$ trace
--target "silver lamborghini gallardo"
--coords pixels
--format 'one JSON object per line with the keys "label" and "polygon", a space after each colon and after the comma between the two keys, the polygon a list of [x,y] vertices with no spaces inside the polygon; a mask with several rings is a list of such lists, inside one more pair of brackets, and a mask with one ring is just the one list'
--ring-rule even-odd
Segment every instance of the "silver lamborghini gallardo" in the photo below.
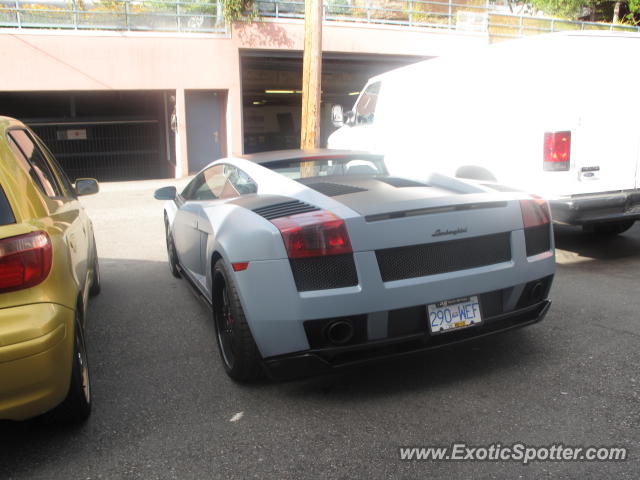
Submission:
{"label": "silver lamborghini gallardo", "polygon": [[164,216],[169,263],[174,276],[183,276],[212,307],[221,357],[227,373],[236,380],[251,381],[266,371],[273,379],[287,379],[333,371],[367,361],[418,352],[534,323],[544,318],[550,304],[548,296],[555,270],[553,237],[548,206],[542,199],[435,174],[416,180],[389,175],[381,156],[360,152],[321,150],[290,150],[217,160],[198,173],[180,194],[173,186],[157,190],[154,196],[165,201]]}

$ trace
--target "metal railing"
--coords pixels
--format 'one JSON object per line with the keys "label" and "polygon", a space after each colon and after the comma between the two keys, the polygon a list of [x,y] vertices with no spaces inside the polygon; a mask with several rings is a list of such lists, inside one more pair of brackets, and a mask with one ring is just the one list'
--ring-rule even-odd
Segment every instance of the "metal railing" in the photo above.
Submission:
{"label": "metal railing", "polygon": [[[82,29],[224,33],[228,31],[223,18],[221,0],[191,0],[187,1],[153,0],[0,0],[0,27],[35,28]],[[493,40],[568,30],[606,30],[640,32],[640,27],[630,25],[575,21],[513,13],[502,5],[498,5],[487,0],[393,0],[325,0],[323,12],[324,20],[357,23],[395,25],[485,33]],[[256,13],[260,17],[283,19],[304,19],[304,1],[276,0],[255,0]]]}
{"label": "metal railing", "polygon": [[[513,13],[503,6],[484,0],[443,0],[439,1],[427,0],[325,0],[323,10],[324,20],[377,24],[410,26],[486,33],[495,39],[503,37],[512,38],[536,34],[572,30],[602,30],[640,32],[640,27],[628,25],[566,20],[547,17]],[[258,15],[262,17],[285,18],[304,18],[304,1],[286,0],[256,0]]]}
{"label": "metal railing", "polygon": [[222,13],[221,1],[173,0],[102,0],[98,1],[88,0],[17,0],[7,1],[0,0],[0,27],[56,29],[149,31],[215,33],[226,34],[227,30]]}

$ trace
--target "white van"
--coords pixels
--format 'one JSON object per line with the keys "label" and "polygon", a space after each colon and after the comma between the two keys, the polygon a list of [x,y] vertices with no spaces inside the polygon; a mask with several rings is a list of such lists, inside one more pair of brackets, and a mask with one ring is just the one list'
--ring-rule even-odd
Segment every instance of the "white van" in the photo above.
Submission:
{"label": "white van", "polygon": [[371,78],[360,94],[352,111],[343,114],[340,106],[333,107],[334,124],[342,126],[329,137],[329,148],[367,150],[383,153],[390,168],[399,174],[423,178],[427,172],[436,171],[493,185],[497,188],[511,187],[540,195],[550,201],[555,222],[584,226],[588,230],[605,233],[619,233],[627,230],[640,215],[640,115],[638,91],[640,84],[640,35],[603,32],[573,32],[538,36],[496,44],[463,54],[424,61]]}

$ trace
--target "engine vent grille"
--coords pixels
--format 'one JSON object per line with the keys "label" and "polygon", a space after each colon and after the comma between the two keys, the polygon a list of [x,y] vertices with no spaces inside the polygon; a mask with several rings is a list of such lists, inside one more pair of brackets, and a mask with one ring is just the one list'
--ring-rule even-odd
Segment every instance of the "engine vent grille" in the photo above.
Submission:
{"label": "engine vent grille", "polygon": [[319,182],[315,183],[307,184],[308,187],[313,189],[325,195],[330,197],[354,193],[362,192],[367,191],[367,189],[348,185],[326,182]]}
{"label": "engine vent grille", "polygon": [[427,187],[430,185],[416,181],[399,177],[379,177],[378,180],[385,183],[398,188],[411,187]]}
{"label": "engine vent grille", "polygon": [[384,282],[444,273],[490,265],[511,260],[510,232],[501,233],[464,239],[379,250],[375,251],[381,276]]}
{"label": "engine vent grille", "polygon": [[290,259],[292,271],[296,285],[298,291],[303,291],[331,289],[358,285],[358,278],[354,261],[353,254],[344,254],[342,255],[336,255],[306,258]]}
{"label": "engine vent grille", "polygon": [[310,204],[295,200],[284,202],[254,209],[254,212],[268,220],[269,220],[302,213],[317,211],[320,209]]}

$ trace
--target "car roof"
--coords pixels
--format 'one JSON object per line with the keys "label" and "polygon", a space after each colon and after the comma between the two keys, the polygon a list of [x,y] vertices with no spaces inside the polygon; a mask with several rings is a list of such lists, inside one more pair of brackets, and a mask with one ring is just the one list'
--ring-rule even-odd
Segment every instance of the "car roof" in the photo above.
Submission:
{"label": "car roof", "polygon": [[6,129],[14,127],[20,127],[24,128],[25,126],[23,123],[16,119],[10,117],[4,116],[0,116],[0,129]]}
{"label": "car roof", "polygon": [[380,156],[370,152],[353,150],[325,149],[295,149],[272,151],[243,155],[237,157],[259,164],[269,163],[276,161],[299,160],[301,161],[317,159],[320,157],[340,157],[363,156],[365,155],[369,157],[374,156]]}

